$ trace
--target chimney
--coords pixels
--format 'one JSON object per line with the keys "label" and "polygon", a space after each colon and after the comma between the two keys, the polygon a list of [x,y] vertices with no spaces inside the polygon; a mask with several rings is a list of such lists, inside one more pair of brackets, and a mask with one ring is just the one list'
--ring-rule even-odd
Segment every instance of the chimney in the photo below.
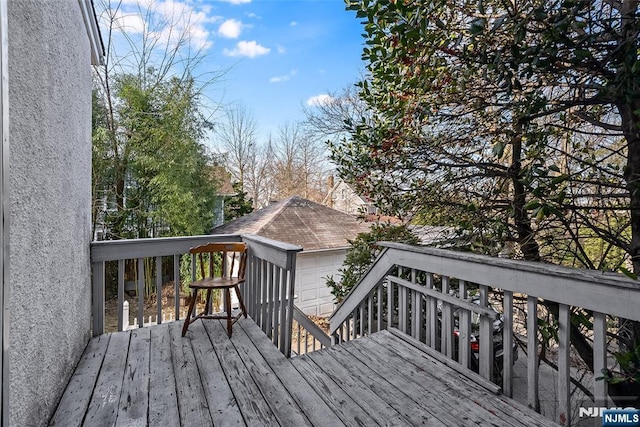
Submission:
{"label": "chimney", "polygon": [[332,174],[328,176],[327,183],[327,201],[328,207],[332,208],[334,207],[332,191],[334,187],[334,175]]}

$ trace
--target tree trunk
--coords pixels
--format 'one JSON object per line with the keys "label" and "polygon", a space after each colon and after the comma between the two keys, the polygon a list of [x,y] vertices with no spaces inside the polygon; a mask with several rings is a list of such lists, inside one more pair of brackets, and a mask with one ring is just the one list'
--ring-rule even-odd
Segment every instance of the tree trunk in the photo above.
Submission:
{"label": "tree trunk", "polygon": [[509,176],[512,182],[514,193],[512,203],[514,221],[519,244],[525,260],[532,261],[540,261],[539,245],[537,244],[529,215],[525,208],[527,191],[521,181],[521,164],[522,138],[523,126],[519,119],[517,119],[513,129],[515,133],[511,141],[512,145],[512,154],[511,165],[509,168]]}

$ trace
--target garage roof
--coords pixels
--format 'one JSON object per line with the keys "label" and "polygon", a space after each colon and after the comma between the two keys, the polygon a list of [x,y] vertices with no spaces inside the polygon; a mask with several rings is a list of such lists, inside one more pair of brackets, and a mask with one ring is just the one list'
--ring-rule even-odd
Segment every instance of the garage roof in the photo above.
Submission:
{"label": "garage roof", "polygon": [[369,231],[369,224],[359,222],[355,217],[298,196],[294,196],[273,204],[213,229],[210,234],[254,234],[296,245],[302,246],[304,251],[323,250],[349,247],[347,240],[353,239],[360,233]]}

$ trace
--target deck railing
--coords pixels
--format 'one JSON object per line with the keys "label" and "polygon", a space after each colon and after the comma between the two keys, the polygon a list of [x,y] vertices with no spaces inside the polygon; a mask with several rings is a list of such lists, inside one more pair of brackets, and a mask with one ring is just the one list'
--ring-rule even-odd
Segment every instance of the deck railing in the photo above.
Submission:
{"label": "deck railing", "polygon": [[[293,318],[293,297],[295,290],[295,275],[296,255],[301,249],[300,247],[252,235],[206,235],[198,236],[92,242],[91,247],[93,293],[92,328],[94,337],[105,332],[105,296],[106,272],[108,263],[116,263],[115,270],[117,285],[117,330],[121,331],[126,323],[123,313],[125,298],[125,268],[127,260],[135,260],[135,291],[137,302],[137,323],[140,327],[145,325],[145,289],[150,275],[154,283],[156,298],[157,323],[161,323],[163,318],[162,293],[164,264],[170,261],[174,287],[173,295],[179,296],[182,284],[180,279],[181,259],[192,247],[211,242],[245,241],[248,248],[248,264],[245,284],[242,290],[249,314],[288,358],[291,352],[291,337]],[[180,311],[183,306],[180,298],[176,296],[172,307],[175,313],[175,320],[180,320]],[[145,266],[154,265],[154,271],[150,272]]]}
{"label": "deck railing", "polygon": [[294,305],[293,318],[294,322],[292,338],[295,343],[293,350],[298,355],[302,355],[314,351],[323,349],[331,346],[331,339],[322,328],[312,321],[304,312]]}
{"label": "deck railing", "polygon": [[[608,320],[619,319],[640,320],[640,283],[616,274],[574,269],[539,263],[532,263],[387,242],[381,242],[384,250],[363,278],[336,310],[330,319],[330,333],[334,342],[346,341],[391,326],[432,347],[439,356],[443,356],[465,370],[470,367],[472,318],[479,319],[479,375],[486,381],[495,381],[493,345],[481,345],[493,341],[495,319],[500,318],[503,323],[503,368],[500,385],[504,395],[513,396],[513,337],[525,337],[527,353],[527,404],[539,411],[539,351],[538,332],[540,317],[552,314],[557,320],[557,389],[558,407],[556,422],[570,426],[575,409],[571,407],[570,390],[571,372],[570,354],[572,329],[571,314],[579,307],[587,317],[581,326],[593,348],[592,371],[597,378],[608,365]],[[594,380],[592,388],[593,407],[609,407],[607,381]],[[519,330],[515,327],[520,323],[524,327]],[[498,305],[498,314],[492,307]]]}

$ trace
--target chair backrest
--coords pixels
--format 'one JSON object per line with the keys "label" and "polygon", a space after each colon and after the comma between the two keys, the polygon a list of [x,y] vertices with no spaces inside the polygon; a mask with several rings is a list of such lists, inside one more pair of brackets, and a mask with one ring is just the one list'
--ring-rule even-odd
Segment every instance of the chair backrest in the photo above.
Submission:
{"label": "chair backrest", "polygon": [[[210,243],[191,248],[190,253],[196,255],[199,260],[200,275],[204,278],[222,277],[231,278],[237,270],[236,278],[244,280],[246,265],[247,249],[245,243],[237,242],[220,242],[218,243]],[[207,264],[205,258],[206,253],[209,255],[208,269],[204,268]],[[221,274],[217,275],[218,271]]]}

